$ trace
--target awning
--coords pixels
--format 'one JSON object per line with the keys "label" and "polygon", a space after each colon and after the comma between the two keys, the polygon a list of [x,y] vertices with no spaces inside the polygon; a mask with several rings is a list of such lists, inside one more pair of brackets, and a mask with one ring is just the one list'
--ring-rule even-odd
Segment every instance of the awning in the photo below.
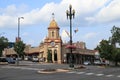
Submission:
{"label": "awning", "polygon": [[76,46],[72,45],[68,45],[64,48],[72,49],[76,49]]}

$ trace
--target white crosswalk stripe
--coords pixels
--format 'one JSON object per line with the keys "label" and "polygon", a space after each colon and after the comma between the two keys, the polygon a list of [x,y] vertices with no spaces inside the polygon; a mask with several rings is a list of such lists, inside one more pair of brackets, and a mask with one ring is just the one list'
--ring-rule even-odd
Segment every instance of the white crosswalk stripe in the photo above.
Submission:
{"label": "white crosswalk stripe", "polygon": [[74,72],[66,72],[69,73],[77,73],[73,71]]}
{"label": "white crosswalk stripe", "polygon": [[120,75],[116,76],[120,78]]}
{"label": "white crosswalk stripe", "polygon": [[96,74],[96,76],[103,76],[105,74]]}
{"label": "white crosswalk stripe", "polygon": [[95,73],[87,73],[84,75],[93,75]]}
{"label": "white crosswalk stripe", "polygon": [[86,72],[78,72],[75,74],[84,74]]}
{"label": "white crosswalk stripe", "polygon": [[[72,71],[74,72],[66,72],[68,73],[81,74],[87,75],[87,76],[91,75],[96,76],[100,76],[111,77],[116,75],[109,74],[111,75],[100,74],[90,73],[82,72],[78,72]],[[120,75],[117,76],[116,77],[120,78]]]}
{"label": "white crosswalk stripe", "polygon": [[106,77],[111,77],[115,75],[113,75],[109,74],[111,75],[106,75]]}

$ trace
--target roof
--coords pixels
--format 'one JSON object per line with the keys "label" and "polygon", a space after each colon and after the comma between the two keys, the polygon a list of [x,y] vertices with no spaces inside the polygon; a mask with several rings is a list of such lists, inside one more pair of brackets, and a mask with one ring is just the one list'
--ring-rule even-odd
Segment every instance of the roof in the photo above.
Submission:
{"label": "roof", "polygon": [[48,29],[59,29],[59,28],[56,21],[53,19],[50,23]]}

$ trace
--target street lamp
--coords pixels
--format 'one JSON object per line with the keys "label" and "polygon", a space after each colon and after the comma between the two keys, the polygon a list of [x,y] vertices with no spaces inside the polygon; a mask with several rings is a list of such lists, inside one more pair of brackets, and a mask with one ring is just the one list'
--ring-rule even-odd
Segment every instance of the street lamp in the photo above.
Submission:
{"label": "street lamp", "polygon": [[72,5],[69,5],[69,12],[68,10],[66,11],[67,19],[69,18],[70,20],[70,47],[71,45],[70,50],[70,63],[69,67],[74,67],[73,61],[72,50],[72,19],[74,18],[75,14],[75,10],[72,10]]}
{"label": "street lamp", "polygon": [[18,40],[20,40],[20,19],[24,19],[24,17],[18,17]]}

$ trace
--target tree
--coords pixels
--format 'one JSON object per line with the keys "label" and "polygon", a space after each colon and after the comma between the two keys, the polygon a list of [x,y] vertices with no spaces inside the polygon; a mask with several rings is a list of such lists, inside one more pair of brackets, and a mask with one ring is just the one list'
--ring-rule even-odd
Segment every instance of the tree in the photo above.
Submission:
{"label": "tree", "polygon": [[2,55],[2,51],[5,49],[3,48],[7,48],[8,44],[8,39],[2,36],[1,38],[0,36],[0,58]]}
{"label": "tree", "polygon": [[114,58],[113,59],[115,63],[116,67],[118,64],[119,61],[120,63],[120,49],[116,47],[117,42],[120,46],[120,28],[115,26],[114,25],[111,31],[112,35],[112,37],[110,37],[110,41],[113,46],[114,46],[116,50],[113,55]]}
{"label": "tree", "polygon": [[119,43],[120,46],[120,28],[118,27],[113,26],[112,31],[111,29],[112,37],[110,37],[110,40],[111,44],[115,46],[116,48],[116,43]]}
{"label": "tree", "polygon": [[118,64],[119,61],[120,63],[120,48],[116,48],[116,49],[112,56],[113,56],[113,62],[114,60],[116,67]]}
{"label": "tree", "polygon": [[52,54],[50,50],[48,50],[47,55],[47,62],[52,62]]}
{"label": "tree", "polygon": [[96,49],[99,50],[100,54],[100,57],[105,59],[108,60],[112,61],[113,60],[112,55],[113,57],[113,53],[115,49],[114,49],[113,45],[109,44],[109,41],[105,40],[103,40],[100,42],[100,46],[99,44]]}
{"label": "tree", "polygon": [[18,58],[21,57],[23,58],[24,54],[25,44],[24,45],[23,41],[19,41],[15,43],[14,48],[14,49],[18,56]]}
{"label": "tree", "polygon": [[118,64],[119,61],[120,63],[120,48],[118,48],[116,47],[116,43],[119,43],[120,46],[120,28],[118,27],[113,26],[112,30],[111,31],[112,35],[109,39],[109,41],[105,40],[103,40],[99,43],[101,44],[97,46],[96,49],[99,50],[100,54],[101,57],[111,61],[115,62],[116,67]]}

